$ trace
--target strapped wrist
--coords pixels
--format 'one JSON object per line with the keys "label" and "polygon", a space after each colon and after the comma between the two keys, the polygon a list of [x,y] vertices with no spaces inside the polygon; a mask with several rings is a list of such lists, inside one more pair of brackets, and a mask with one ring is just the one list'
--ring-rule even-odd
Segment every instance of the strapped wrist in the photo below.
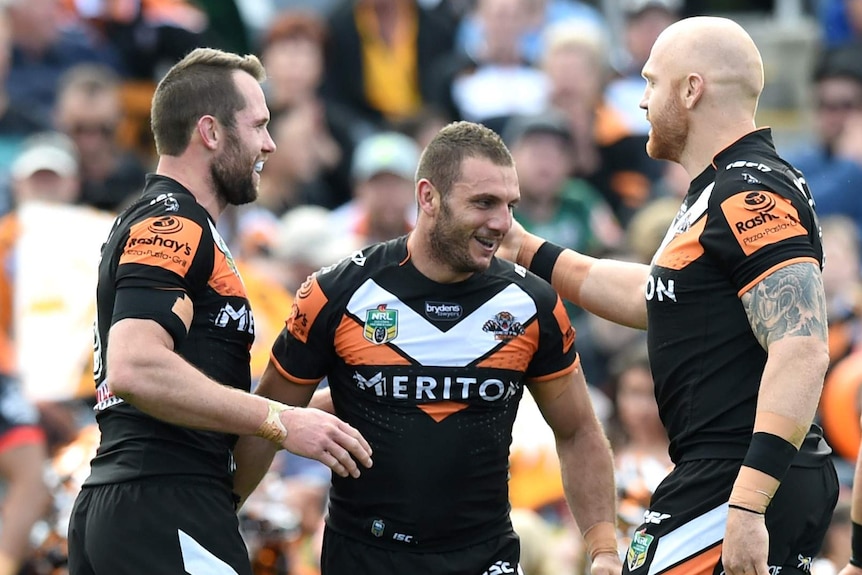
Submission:
{"label": "strapped wrist", "polygon": [[266,417],[254,434],[260,437],[272,441],[280,446],[287,437],[287,430],[281,420],[280,415],[282,412],[292,408],[288,406],[272,400],[267,400],[268,412]]}
{"label": "strapped wrist", "polygon": [[559,257],[565,249],[551,242],[546,241],[538,247],[530,263],[529,270],[549,283],[551,282],[554,267]]}
{"label": "strapped wrist", "polygon": [[583,535],[591,562],[595,557],[601,553],[611,553],[617,555],[618,550],[615,525],[611,522],[598,522],[586,530]]}

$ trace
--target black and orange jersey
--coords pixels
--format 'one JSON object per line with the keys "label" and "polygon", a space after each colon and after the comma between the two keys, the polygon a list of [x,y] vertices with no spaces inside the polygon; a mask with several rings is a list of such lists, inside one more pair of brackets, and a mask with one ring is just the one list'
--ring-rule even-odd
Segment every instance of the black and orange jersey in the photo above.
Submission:
{"label": "black and orange jersey", "polygon": [[550,286],[521,267],[495,258],[489,269],[456,284],[439,284],[423,276],[410,261],[406,236],[367,249],[318,272],[299,289],[285,329],[273,345],[273,362],[293,382],[314,384],[327,376],[337,415],[358,429],[374,449],[374,465],[357,479],[333,477],[328,524],[334,531],[369,544],[401,550],[449,551],[509,532],[507,470],[513,423],[525,383],[537,384],[570,373],[577,366],[573,330],[560,300]]}
{"label": "black and orange jersey", "polygon": [[679,212],[652,261],[645,294],[648,313],[648,346],[660,413],[670,439],[670,454],[675,464],[686,460],[744,458],[752,434],[757,396],[767,354],[754,337],[740,297],[771,272],[796,262],[811,262],[822,266],[822,247],[811,195],[801,174],[777,155],[768,128],[752,132],[718,154],[710,167],[693,180]]}
{"label": "black and orange jersey", "polygon": [[[102,250],[99,269],[94,371],[97,390],[96,418],[101,432],[101,442],[86,485],[104,484],[158,475],[194,475],[214,478],[230,485],[234,464],[231,451],[237,438],[233,435],[184,428],[155,419],[110,393],[106,379],[106,352],[111,343],[107,334],[114,323],[126,318],[150,319],[162,325],[173,338],[175,352],[217,382],[248,391],[250,387],[249,352],[254,336],[253,320],[245,289],[230,253],[206,211],[184,187],[169,178],[149,174],[142,196],[118,217]],[[193,316],[189,330],[178,316],[177,307],[193,307]]]}

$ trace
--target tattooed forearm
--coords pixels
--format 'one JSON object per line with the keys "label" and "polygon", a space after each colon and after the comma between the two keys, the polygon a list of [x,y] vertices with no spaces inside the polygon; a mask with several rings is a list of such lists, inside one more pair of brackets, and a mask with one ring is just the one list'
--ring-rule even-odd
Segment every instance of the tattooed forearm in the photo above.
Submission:
{"label": "tattooed forearm", "polygon": [[797,263],[779,269],[762,280],[741,298],[754,335],[765,349],[773,342],[786,337],[801,336],[813,336],[826,342],[827,336],[827,322],[825,298],[820,271],[814,263]]}

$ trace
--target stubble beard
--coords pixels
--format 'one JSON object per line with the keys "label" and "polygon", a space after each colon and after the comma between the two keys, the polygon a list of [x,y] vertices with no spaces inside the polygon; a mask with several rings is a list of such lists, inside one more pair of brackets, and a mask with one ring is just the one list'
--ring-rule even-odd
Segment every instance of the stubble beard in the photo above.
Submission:
{"label": "stubble beard", "polygon": [[441,207],[438,218],[429,234],[429,243],[432,259],[448,268],[455,273],[474,273],[484,271],[487,267],[479,265],[470,258],[469,251],[469,244],[470,238],[465,236],[455,225],[452,213],[445,199],[441,203]]}

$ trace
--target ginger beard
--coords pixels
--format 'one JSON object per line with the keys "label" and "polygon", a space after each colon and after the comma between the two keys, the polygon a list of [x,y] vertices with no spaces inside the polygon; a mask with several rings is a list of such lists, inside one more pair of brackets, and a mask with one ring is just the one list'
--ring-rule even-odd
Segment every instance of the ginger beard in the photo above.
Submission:
{"label": "ginger beard", "polygon": [[647,144],[647,153],[651,158],[659,160],[679,161],[686,146],[689,132],[689,123],[688,112],[683,106],[679,94],[680,82],[675,82],[670,96],[663,107],[655,112],[649,112],[649,119],[651,127]]}

